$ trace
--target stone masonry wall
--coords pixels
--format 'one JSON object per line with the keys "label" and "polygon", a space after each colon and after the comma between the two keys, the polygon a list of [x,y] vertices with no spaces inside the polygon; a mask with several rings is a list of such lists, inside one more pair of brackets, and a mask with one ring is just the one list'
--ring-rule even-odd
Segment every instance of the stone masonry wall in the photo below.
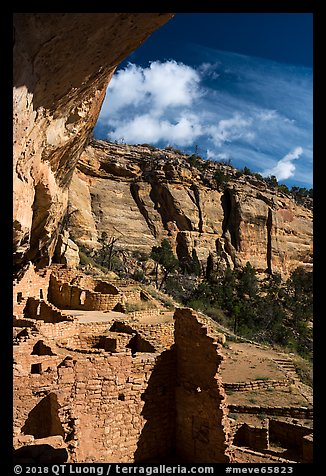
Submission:
{"label": "stone masonry wall", "polygon": [[273,406],[251,405],[253,406],[245,405],[241,405],[229,404],[228,406],[230,413],[239,413],[262,414],[271,415],[283,417],[289,417],[303,419],[313,419],[313,409],[310,407],[297,407],[295,406],[291,407]]}
{"label": "stone masonry wall", "polygon": [[51,271],[52,270],[48,268],[41,273],[36,273],[35,269],[32,263],[30,263],[22,278],[14,281],[13,286],[13,309],[14,315],[19,316],[23,316],[23,311],[28,297],[35,297],[43,299],[46,299],[48,292],[49,282]]}
{"label": "stone masonry wall", "polygon": [[111,310],[122,300],[122,296],[120,293],[114,294],[104,294],[79,287],[68,283],[64,283],[52,275],[50,279],[49,295],[48,297],[50,302],[51,302],[56,306],[62,309],[98,310]]}
{"label": "stone masonry wall", "polygon": [[274,379],[268,379],[266,380],[253,380],[248,382],[228,383],[223,382],[223,387],[224,385],[225,390],[238,391],[249,391],[262,389],[267,390],[265,389],[285,387],[289,385],[289,379],[282,379],[278,380]]}
{"label": "stone masonry wall", "polygon": [[145,324],[137,323],[132,323],[132,327],[142,336],[152,344],[157,349],[169,348],[173,345],[174,341],[174,322],[170,323]]}
{"label": "stone masonry wall", "polygon": [[40,334],[47,338],[52,339],[58,339],[70,337],[75,335],[79,330],[80,326],[78,321],[68,321],[55,324],[49,323],[45,323],[41,321],[37,325],[38,331],[39,329]]}
{"label": "stone masonry wall", "polygon": [[199,321],[196,313],[190,309],[177,309],[174,316],[175,320],[175,341],[177,360],[176,415],[176,451],[178,455],[186,460],[198,463],[217,462],[229,462],[231,458],[229,451],[229,435],[230,431],[227,418],[227,410],[224,390],[217,370],[222,360],[222,356],[220,352],[221,346],[213,336],[208,334],[207,328]]}
{"label": "stone masonry wall", "polygon": [[234,435],[233,444],[237,446],[246,446],[255,450],[260,451],[268,449],[269,445],[269,436],[268,427],[257,427],[244,423],[237,430]]}
{"label": "stone masonry wall", "polygon": [[62,433],[67,443],[71,461],[86,462],[129,462],[164,457],[172,451],[174,440],[174,373],[175,365],[173,350],[160,354],[140,354],[133,358],[125,353],[112,355],[106,354],[93,356],[85,355],[74,356],[58,365],[56,371],[15,378],[14,385],[14,434],[34,432],[34,438],[40,437],[35,422],[45,420],[43,408],[49,408],[41,402],[51,393],[56,395],[58,404],[57,417],[60,423],[53,430],[53,424],[43,428],[41,437],[51,436]]}
{"label": "stone masonry wall", "polygon": [[295,449],[298,454],[303,454],[303,437],[304,437],[312,433],[312,429],[308,427],[303,426],[277,420],[271,419],[269,421],[269,434],[270,442],[275,442],[283,444],[287,448]]}
{"label": "stone masonry wall", "polygon": [[[32,435],[34,440],[61,435],[67,447],[70,462],[137,462],[175,456],[195,463],[232,462],[231,441],[224,390],[218,371],[222,360],[220,335],[211,328],[209,322],[190,309],[177,309],[174,316],[175,322],[148,323],[136,321],[132,315],[115,322],[81,323],[69,316],[63,316],[66,321],[60,323],[61,313],[50,303],[44,302],[42,296],[56,296],[57,300],[74,302],[73,290],[82,291],[85,305],[87,293],[104,298],[120,299],[120,294],[104,294],[79,288],[79,275],[69,276],[77,285],[64,283],[53,275],[49,287],[50,269],[38,274],[30,267],[15,288],[17,304],[29,302],[24,320],[22,312],[17,313],[16,342],[14,349],[15,366],[14,381],[14,435],[18,438]],[[32,325],[29,331],[20,330],[24,322]],[[18,296],[17,286],[23,290]]]}
{"label": "stone masonry wall", "polygon": [[161,309],[155,308],[157,309],[150,309],[134,311],[127,313],[132,316],[134,319],[139,320],[146,319],[154,317],[158,317],[161,313]]}
{"label": "stone masonry wall", "polygon": [[59,309],[58,309],[50,303],[44,301],[30,296],[27,300],[25,309],[24,310],[24,317],[31,319],[41,320],[45,322],[54,324],[65,321],[71,321],[75,319],[71,316],[68,316],[61,313]]}

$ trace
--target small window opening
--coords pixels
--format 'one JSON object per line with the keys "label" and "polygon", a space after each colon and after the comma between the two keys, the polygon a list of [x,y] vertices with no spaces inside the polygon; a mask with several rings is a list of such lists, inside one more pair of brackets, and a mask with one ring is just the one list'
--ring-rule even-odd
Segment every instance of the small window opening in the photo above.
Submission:
{"label": "small window opening", "polygon": [[84,305],[86,298],[86,293],[85,291],[81,291],[79,298],[81,306],[82,305]]}
{"label": "small window opening", "polygon": [[23,299],[23,297],[22,292],[18,292],[17,295],[17,303],[21,303]]}
{"label": "small window opening", "polygon": [[42,372],[42,364],[40,363],[36,363],[31,365],[31,374],[41,374]]}

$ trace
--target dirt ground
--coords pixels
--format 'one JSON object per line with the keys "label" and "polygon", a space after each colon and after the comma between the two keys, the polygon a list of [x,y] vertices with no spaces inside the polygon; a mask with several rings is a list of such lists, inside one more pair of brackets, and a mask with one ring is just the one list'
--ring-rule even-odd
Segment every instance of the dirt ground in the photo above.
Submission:
{"label": "dirt ground", "polygon": [[280,358],[281,354],[271,349],[266,349],[250,343],[237,343],[233,342],[227,345],[229,346],[223,348],[223,354],[225,355],[225,359],[220,367],[223,382],[228,383],[246,382],[252,380],[275,379],[280,380],[285,378],[284,372],[280,370],[277,364],[271,359],[276,358]]}
{"label": "dirt ground", "polygon": [[[255,344],[240,342],[229,342],[223,349],[224,359],[220,367],[222,381],[226,383],[235,383],[246,382],[254,380],[282,380],[286,378],[287,374],[284,369],[277,364],[274,359],[283,359],[291,362],[291,355],[278,352],[267,346],[260,346]],[[312,389],[304,385],[304,391],[299,379],[285,387],[262,389],[243,391],[226,390],[228,404],[238,405],[281,406],[302,406],[306,407],[308,404],[307,398],[303,395],[308,391],[312,397]],[[245,422],[252,425],[260,426],[265,424],[266,415],[263,412],[258,415],[250,414],[230,413],[229,416],[234,424],[244,423]],[[306,420],[305,425],[312,425],[312,421]],[[284,418],[285,421],[293,421],[293,419]]]}
{"label": "dirt ground", "polygon": [[78,318],[79,322],[83,323],[98,322],[109,322],[115,319],[125,318],[127,315],[119,312],[112,311],[108,312],[98,311],[71,310],[70,310],[61,310],[61,312],[67,315],[71,315]]}
{"label": "dirt ground", "polygon": [[[116,319],[129,319],[131,315],[119,312],[113,311],[96,311],[74,310],[61,310],[61,312],[67,315],[72,315],[78,318],[79,322],[83,323],[98,322],[109,322]],[[135,319],[135,322],[140,322],[146,324],[153,324],[169,322],[173,322],[173,312],[167,312],[157,315],[145,317],[139,319]]]}

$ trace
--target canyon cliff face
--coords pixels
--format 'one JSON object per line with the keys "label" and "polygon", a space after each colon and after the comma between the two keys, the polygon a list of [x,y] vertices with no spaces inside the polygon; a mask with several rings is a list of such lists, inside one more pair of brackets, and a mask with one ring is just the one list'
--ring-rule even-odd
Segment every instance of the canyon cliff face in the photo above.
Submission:
{"label": "canyon cliff face", "polygon": [[[205,265],[209,254],[214,258],[215,267],[244,266],[248,260],[260,272],[279,272],[286,278],[297,266],[303,266],[308,270],[312,268],[312,210],[294,203],[293,198],[273,189],[269,189],[265,183],[250,176],[237,177],[236,170],[229,166],[199,161],[198,167],[191,166],[188,158],[171,149],[161,150],[146,146],[119,145],[100,141],[92,141],[81,155],[69,189],[68,224],[70,235],[75,242],[88,248],[99,248],[103,231],[110,237],[117,238],[116,247],[121,250],[147,253],[164,238],[168,238],[180,261],[189,261],[194,248],[200,261]],[[222,187],[213,176],[222,171],[231,179]]]}
{"label": "canyon cliff face", "polygon": [[107,85],[117,65],[136,48],[155,30],[171,18],[172,14],[164,13],[18,13],[14,15],[14,54],[13,131],[14,137],[13,160],[14,173],[13,180],[14,195],[13,199],[14,261],[17,266],[22,266],[28,259],[42,267],[49,263],[54,252],[67,204],[68,188],[75,166],[95,124],[104,98]]}

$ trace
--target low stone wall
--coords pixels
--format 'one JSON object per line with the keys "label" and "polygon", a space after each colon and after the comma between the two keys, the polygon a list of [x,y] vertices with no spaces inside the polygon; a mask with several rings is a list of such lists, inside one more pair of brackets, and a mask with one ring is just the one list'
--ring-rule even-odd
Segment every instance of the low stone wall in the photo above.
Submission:
{"label": "low stone wall", "polygon": [[40,321],[37,327],[41,335],[42,335],[49,339],[60,339],[70,337],[76,335],[79,331],[79,321],[68,321],[55,324],[47,323]]}
{"label": "low stone wall", "polygon": [[142,336],[152,344],[156,349],[163,348],[170,348],[174,343],[174,322],[169,323],[147,324],[138,324],[132,325],[139,333]]}
{"label": "low stone wall", "polygon": [[226,391],[230,390],[233,391],[243,391],[260,390],[264,390],[272,388],[276,388],[287,387],[290,383],[288,379],[277,380],[271,379],[266,380],[257,380],[246,382],[231,383],[227,383],[223,382],[223,385]]}
{"label": "low stone wall", "polygon": [[135,289],[133,290],[123,290],[123,294],[126,302],[136,303],[140,303],[142,301],[141,296],[141,289]]}
{"label": "low stone wall", "polygon": [[270,454],[266,454],[246,448],[233,445],[231,448],[233,453],[234,453],[235,461],[241,463],[273,463],[278,464],[285,463],[294,464],[298,462],[295,461],[275,456]]}
{"label": "low stone wall", "polygon": [[46,323],[50,323],[54,324],[59,323],[65,321],[70,321],[75,320],[73,316],[68,316],[61,313],[59,309],[55,308],[52,304],[39,299],[33,297],[29,297],[27,300],[26,305],[24,309],[24,316],[28,319],[32,319],[44,321]]}
{"label": "low stone wall", "polygon": [[292,460],[311,463],[312,461],[312,428],[296,424],[274,419],[266,419],[266,427],[257,427],[244,423],[237,426],[234,431],[233,445],[240,447],[246,447],[258,452],[260,451],[264,452],[269,456],[275,452],[272,448],[273,443],[286,449],[287,456]]}
{"label": "low stone wall", "polygon": [[132,316],[133,319],[136,319],[141,321],[142,319],[146,319],[159,316],[161,313],[161,309],[154,308],[156,309],[148,309],[136,311],[129,312],[128,315]]}
{"label": "low stone wall", "polygon": [[253,405],[253,406],[229,404],[228,407],[230,413],[240,413],[261,414],[279,416],[285,417],[289,417],[301,419],[313,419],[313,409],[309,407],[299,407],[263,406]]}
{"label": "low stone wall", "polygon": [[[66,349],[77,352],[93,354],[105,352],[111,352],[115,353],[124,352],[128,353],[127,345],[128,345],[132,337],[130,335],[106,332],[106,334],[99,334],[88,336],[81,334],[72,336],[68,338],[62,343],[60,345]],[[131,355],[131,350],[129,352]]]}
{"label": "low stone wall", "polygon": [[150,343],[158,350],[163,350],[169,348],[173,345],[174,341],[174,322],[170,322],[153,324],[144,324],[140,322],[135,322],[132,318],[128,317],[131,315],[126,315],[126,319],[114,321],[111,325],[109,330],[113,329],[117,332],[128,333],[130,334],[137,333],[144,338]]}

